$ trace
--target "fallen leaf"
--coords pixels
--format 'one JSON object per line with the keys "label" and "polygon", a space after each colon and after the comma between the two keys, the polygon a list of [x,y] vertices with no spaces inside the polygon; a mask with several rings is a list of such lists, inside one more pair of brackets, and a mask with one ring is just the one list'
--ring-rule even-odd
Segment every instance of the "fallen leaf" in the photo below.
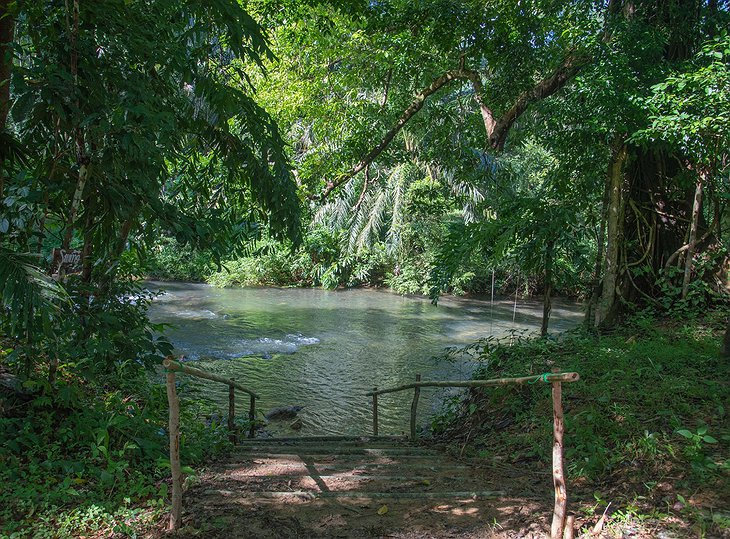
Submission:
{"label": "fallen leaf", "polygon": [[388,507],[387,505],[383,505],[378,509],[377,514],[382,516],[388,513]]}

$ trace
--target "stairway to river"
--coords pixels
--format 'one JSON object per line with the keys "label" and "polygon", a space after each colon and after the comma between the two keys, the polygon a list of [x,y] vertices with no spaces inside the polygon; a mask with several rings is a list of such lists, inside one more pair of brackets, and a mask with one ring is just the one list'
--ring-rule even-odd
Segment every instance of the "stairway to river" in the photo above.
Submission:
{"label": "stairway to river", "polygon": [[[201,537],[287,538],[348,537],[450,538],[515,537],[504,531],[516,524],[535,521],[535,535],[519,535],[523,537],[542,537],[545,529],[536,517],[549,507],[549,497],[529,495],[529,475],[505,473],[511,468],[486,465],[483,459],[455,459],[436,449],[410,442],[404,437],[380,436],[321,436],[317,437],[252,439],[241,442],[230,456],[212,464],[185,492],[183,514],[184,527],[181,533]],[[507,485],[523,492],[519,497],[508,497]],[[517,477],[528,482],[520,486],[514,482]]]}

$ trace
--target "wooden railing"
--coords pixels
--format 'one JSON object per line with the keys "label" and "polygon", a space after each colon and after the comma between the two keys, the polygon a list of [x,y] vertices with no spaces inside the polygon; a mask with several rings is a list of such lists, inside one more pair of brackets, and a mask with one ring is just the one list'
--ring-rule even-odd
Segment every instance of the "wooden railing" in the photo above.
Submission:
{"label": "wooden railing", "polygon": [[421,387],[468,387],[472,388],[530,384],[542,382],[552,384],[553,421],[553,480],[555,492],[555,500],[551,530],[551,539],[573,538],[574,517],[567,515],[567,490],[565,480],[563,461],[563,441],[564,425],[562,401],[562,382],[570,383],[578,381],[581,377],[575,372],[564,372],[555,372],[514,378],[504,378],[485,380],[453,381],[421,381],[420,375],[416,375],[416,382],[386,389],[375,388],[366,394],[372,398],[373,435],[378,436],[378,395],[414,389],[414,394],[410,414],[410,436],[412,440],[416,438],[416,420],[417,408]]}
{"label": "wooden railing", "polygon": [[182,497],[182,472],[180,460],[179,403],[176,388],[176,372],[183,373],[200,378],[225,384],[229,389],[229,409],[227,426],[229,431],[229,439],[234,445],[238,442],[235,426],[235,389],[240,390],[250,396],[249,407],[249,428],[248,437],[253,439],[255,432],[255,413],[256,401],[259,397],[256,393],[232,379],[191,367],[168,358],[163,361],[163,365],[166,371],[166,382],[169,410],[170,461],[172,480],[172,507],[169,525],[169,530],[177,530],[181,523]]}

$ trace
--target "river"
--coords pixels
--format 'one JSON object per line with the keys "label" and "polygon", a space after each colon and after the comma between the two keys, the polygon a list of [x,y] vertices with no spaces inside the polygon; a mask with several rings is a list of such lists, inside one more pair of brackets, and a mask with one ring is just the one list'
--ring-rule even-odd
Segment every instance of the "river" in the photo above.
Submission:
{"label": "river", "polygon": [[[490,301],[443,297],[435,307],[427,298],[403,297],[384,290],[356,289],[329,291],[317,289],[245,288],[220,289],[201,284],[179,283],[149,283],[150,288],[164,290],[149,309],[152,322],[172,324],[166,333],[177,349],[194,366],[231,377],[260,394],[257,406],[263,413],[276,406],[301,405],[302,428],[296,433],[289,428],[289,422],[271,422],[267,429],[279,435],[348,434],[369,434],[372,426],[370,398],[364,393],[374,387],[384,388],[411,382],[418,372],[425,379],[467,379],[477,363],[465,356],[455,361],[434,360],[448,347],[467,345],[480,337],[509,335],[511,331],[531,332],[539,329],[542,307],[540,302],[519,300],[515,313],[513,300]],[[380,434],[400,434],[407,431],[412,391],[380,396]],[[580,304],[554,301],[550,332],[562,331],[575,326],[583,318]],[[219,384],[194,380],[190,382],[196,393],[218,404],[221,411],[227,410],[227,389]],[[419,405],[419,424],[425,424],[448,390],[422,389]],[[244,418],[247,413],[247,396],[241,394],[237,414]]]}

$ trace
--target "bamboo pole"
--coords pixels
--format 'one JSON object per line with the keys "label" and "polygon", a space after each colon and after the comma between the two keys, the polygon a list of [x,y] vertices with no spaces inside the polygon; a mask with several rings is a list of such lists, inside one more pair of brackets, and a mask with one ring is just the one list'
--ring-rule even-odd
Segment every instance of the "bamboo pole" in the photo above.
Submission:
{"label": "bamboo pole", "polygon": [[178,530],[181,524],[182,498],[182,474],[180,460],[179,406],[179,400],[176,392],[175,379],[175,372],[168,370],[166,377],[166,385],[169,408],[170,461],[172,480],[172,505],[168,530]]}
{"label": "bamboo pole", "polygon": [[250,422],[248,438],[254,438],[255,434],[255,410],[256,398],[254,395],[250,395],[249,416],[249,424]]}
{"label": "bamboo pole", "polygon": [[[411,440],[416,440],[416,423],[417,409],[420,393],[420,387],[414,387],[414,395],[411,407],[410,428],[410,436]],[[416,382],[420,382],[421,378],[421,374],[416,374]]]}
{"label": "bamboo pole", "polygon": [[[237,444],[237,438],[235,428],[235,386],[229,383],[229,406],[228,421],[229,439],[232,444],[235,445]],[[234,379],[231,379],[231,382],[234,382]]]}
{"label": "bamboo pole", "polygon": [[542,375],[536,375],[514,378],[506,378],[486,380],[450,381],[423,381],[402,385],[397,387],[378,390],[375,388],[365,395],[372,396],[401,391],[418,387],[487,387],[517,384],[534,383],[539,381],[548,382],[577,382],[580,378],[579,374],[575,372],[568,372],[566,373],[557,373]]}
{"label": "bamboo pole", "polygon": [[373,435],[378,437],[378,396],[379,392],[378,391],[376,386],[371,394],[372,396],[373,422]]}
{"label": "bamboo pole", "polygon": [[562,539],[565,525],[567,501],[567,492],[564,473],[563,460],[563,444],[564,420],[562,402],[562,387],[560,381],[552,381],[552,396],[554,425],[553,462],[553,478],[555,494],[555,499],[552,524],[551,529],[551,539]]}
{"label": "bamboo pole", "polygon": [[172,360],[168,358],[163,361],[163,366],[168,370],[179,372],[205,379],[222,383],[236,388],[256,398],[260,398],[256,393],[231,379],[218,375],[184,365],[179,362]]}

